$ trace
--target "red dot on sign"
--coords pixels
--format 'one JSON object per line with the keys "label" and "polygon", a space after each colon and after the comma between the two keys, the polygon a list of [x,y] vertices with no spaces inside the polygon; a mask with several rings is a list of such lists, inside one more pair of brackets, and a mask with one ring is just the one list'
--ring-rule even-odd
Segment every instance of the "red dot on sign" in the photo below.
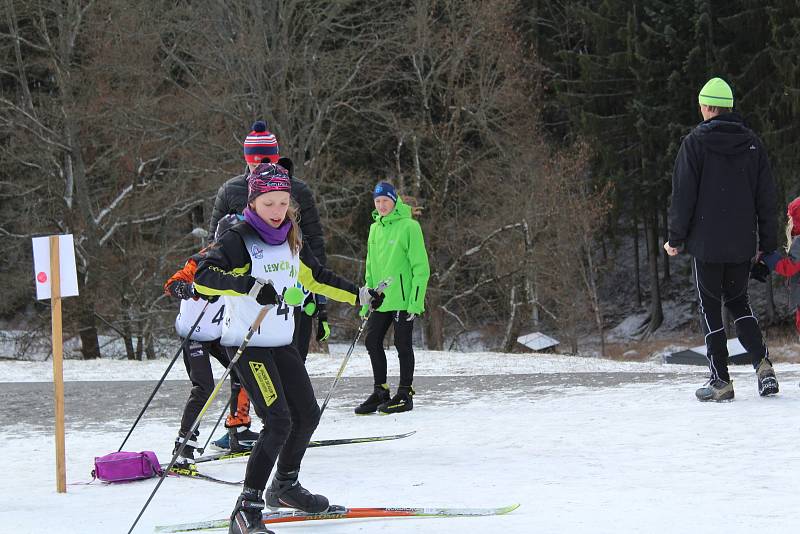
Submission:
{"label": "red dot on sign", "polygon": [[44,272],[39,272],[37,276],[37,278],[38,282],[43,283],[45,283],[47,280],[47,274]]}

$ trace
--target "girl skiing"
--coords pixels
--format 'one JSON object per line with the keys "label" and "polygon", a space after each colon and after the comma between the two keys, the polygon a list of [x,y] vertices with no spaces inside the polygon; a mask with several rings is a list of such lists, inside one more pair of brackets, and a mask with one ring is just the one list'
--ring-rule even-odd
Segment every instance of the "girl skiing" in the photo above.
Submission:
{"label": "girl skiing", "polygon": [[[177,450],[214,388],[214,382],[209,355],[226,368],[229,364],[229,358],[225,349],[220,343],[225,304],[223,298],[210,298],[208,304],[194,290],[193,284],[198,262],[204,251],[200,251],[187,260],[184,267],[171,276],[164,285],[165,294],[181,300],[180,309],[175,322],[176,331],[183,341],[187,337],[191,338],[188,344],[183,346],[183,361],[193,386],[183,412],[180,428],[173,453]],[[250,420],[249,415],[246,421],[236,426],[234,442],[238,448],[230,450],[237,453],[251,448],[259,435],[249,430]],[[191,469],[197,444],[197,429],[187,442],[181,455],[176,459],[176,470]],[[241,386],[234,370],[231,374],[232,400],[238,400],[236,410],[242,410],[242,397],[245,403],[250,403],[245,393],[240,394]],[[215,236],[215,240],[238,221],[236,214],[220,218]],[[202,312],[202,317],[196,326],[194,324]]]}
{"label": "girl skiing", "polygon": [[[370,356],[374,379],[374,392],[354,410],[356,414],[368,414],[377,411],[388,414],[412,410],[414,391],[412,387],[415,360],[412,344],[414,318],[424,312],[424,299],[430,271],[422,230],[418,222],[413,219],[410,206],[404,203],[389,182],[379,182],[373,192],[374,210],[372,215],[375,222],[371,225],[368,240],[365,277],[368,288],[383,280],[392,279],[392,284],[387,287],[385,301],[367,320],[365,345]],[[397,349],[400,367],[400,381],[395,397],[390,397],[387,375],[387,363],[383,345],[384,336],[394,323],[394,344]]]}
{"label": "girl skiing", "polygon": [[[178,271],[164,284],[165,294],[181,300],[180,309],[175,322],[175,328],[182,341],[189,337],[189,342],[183,344],[183,359],[187,373],[192,383],[191,392],[183,411],[178,436],[175,441],[175,453],[214,389],[214,382],[209,355],[213,356],[224,368],[229,365],[229,357],[219,342],[221,334],[221,323],[224,311],[223,299],[213,299],[213,303],[199,299],[192,286],[199,254],[195,254],[187,261],[182,269]],[[198,447],[197,439],[199,432],[195,430],[183,450],[182,455],[177,457],[174,468],[178,471],[192,468],[194,463],[194,452]],[[201,313],[200,321],[194,326]]]}
{"label": "girl skiing", "polygon": [[244,211],[245,221],[235,225],[208,249],[199,263],[195,279],[195,290],[204,295],[226,295],[221,344],[234,348],[240,345],[263,305],[272,306],[237,363],[238,375],[264,425],[248,461],[243,490],[232,513],[229,533],[234,534],[269,533],[260,521],[264,503],[262,496],[269,475],[277,460],[277,470],[265,496],[269,507],[292,507],[308,512],[325,512],[329,504],[325,496],[312,494],[299,484],[298,475],[301,461],[319,419],[319,407],[302,359],[292,344],[294,316],[281,297],[287,288],[293,288],[298,281],[308,290],[338,301],[378,308],[383,301],[382,295],[366,287],[360,289],[352,283],[321,267],[307,247],[303,247],[293,208],[290,204],[291,183],[287,171],[283,167],[270,163],[262,163],[252,171],[248,180],[248,206]]}

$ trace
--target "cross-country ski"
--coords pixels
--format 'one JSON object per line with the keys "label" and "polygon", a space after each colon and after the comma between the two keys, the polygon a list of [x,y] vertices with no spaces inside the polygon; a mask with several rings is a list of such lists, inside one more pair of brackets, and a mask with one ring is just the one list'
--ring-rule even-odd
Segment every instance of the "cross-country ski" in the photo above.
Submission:
{"label": "cross-country ski", "polygon": [[[515,504],[498,508],[414,508],[392,507],[354,508],[339,506],[331,506],[327,511],[319,513],[308,513],[300,511],[280,511],[266,512],[262,514],[262,523],[266,525],[270,524],[311,521],[318,521],[342,519],[366,519],[416,517],[471,517],[509,514],[520,506]],[[189,532],[226,528],[230,525],[228,519],[157,527],[155,531],[168,533]]]}

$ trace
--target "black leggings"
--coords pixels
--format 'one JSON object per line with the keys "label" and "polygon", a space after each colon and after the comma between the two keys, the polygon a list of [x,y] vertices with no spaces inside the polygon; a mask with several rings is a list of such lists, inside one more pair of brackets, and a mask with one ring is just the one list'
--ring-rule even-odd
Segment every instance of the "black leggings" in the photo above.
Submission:
{"label": "black leggings", "polygon": [[257,414],[264,424],[248,461],[244,485],[256,489],[264,489],[270,474],[277,461],[277,471],[284,473],[298,470],[311,437],[319,421],[320,412],[311,383],[302,360],[294,347],[290,345],[276,348],[248,347],[236,363],[240,379],[249,396]]}
{"label": "black leggings", "polygon": [[705,334],[707,353],[712,379],[718,378],[729,382],[727,339],[722,319],[722,304],[726,307],[733,317],[738,339],[751,356],[753,367],[757,367],[763,358],[768,355],[757,320],[750,306],[747,292],[751,263],[747,262],[741,263],[709,263],[695,259],[693,264],[700,307],[702,327]]}
{"label": "black leggings", "polygon": [[305,362],[308,354],[314,318],[302,311],[302,307],[299,306],[295,308],[294,317],[295,327],[292,344],[297,350],[303,362]]}
{"label": "black leggings", "polygon": [[394,344],[397,349],[400,367],[400,386],[410,387],[413,381],[415,358],[412,345],[413,321],[407,321],[408,316],[407,312],[401,311],[384,312],[372,311],[366,325],[367,331],[365,345],[370,357],[373,371],[375,385],[387,384],[387,361],[383,345],[384,337],[394,321]]}
{"label": "black leggings", "polygon": [[[210,362],[209,353],[224,367],[229,366],[229,359],[223,347],[216,340],[208,342],[191,341],[183,346],[183,358],[186,369],[192,384],[192,388],[182,416],[179,435],[183,437],[187,434],[209,397],[215,386]],[[196,439],[199,432],[195,431],[195,435],[191,438]]]}

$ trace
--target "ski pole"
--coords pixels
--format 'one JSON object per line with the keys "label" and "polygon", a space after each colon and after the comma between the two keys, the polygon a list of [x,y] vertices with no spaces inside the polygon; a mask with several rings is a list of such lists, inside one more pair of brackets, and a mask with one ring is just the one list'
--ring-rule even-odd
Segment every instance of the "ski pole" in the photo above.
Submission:
{"label": "ski pole", "polygon": [[[117,452],[121,451],[127,441],[157,392],[163,383],[177,359],[183,351],[192,334],[184,338],[177,352],[170,362],[159,381],[153,390],[124,439]],[[191,329],[190,332],[194,332],[205,313],[207,308],[210,303],[207,300],[204,306]]]}
{"label": "ski pole", "polygon": [[[349,348],[343,360],[331,386],[328,392],[320,410],[320,419],[326,407],[338,382],[341,377],[352,354],[355,346],[360,338],[367,322],[369,315],[369,308],[361,322],[355,338]],[[385,288],[391,283],[391,279],[387,279],[379,284],[376,289],[377,293],[382,293]]]}
{"label": "ski pole", "polygon": [[[261,308],[257,316],[251,325],[245,337],[234,356],[203,407],[196,418],[191,428],[184,437],[180,445],[173,455],[168,465],[163,471],[161,477],[128,531],[128,534],[132,532],[141,517],[178,458],[182,453],[187,443],[198,427],[201,420],[213,401],[228,376],[248,345],[251,338],[259,328],[264,318],[273,305],[266,305]],[[292,306],[299,304],[303,297],[302,292],[297,288],[290,288],[285,291],[283,301]],[[272,281],[266,281],[271,285]]]}
{"label": "ski pole", "polygon": [[207,439],[203,447],[196,449],[202,454],[203,454],[220,423],[222,419],[225,415],[230,405],[231,399],[230,401],[230,397],[223,410],[217,420],[215,425],[209,434]]}

